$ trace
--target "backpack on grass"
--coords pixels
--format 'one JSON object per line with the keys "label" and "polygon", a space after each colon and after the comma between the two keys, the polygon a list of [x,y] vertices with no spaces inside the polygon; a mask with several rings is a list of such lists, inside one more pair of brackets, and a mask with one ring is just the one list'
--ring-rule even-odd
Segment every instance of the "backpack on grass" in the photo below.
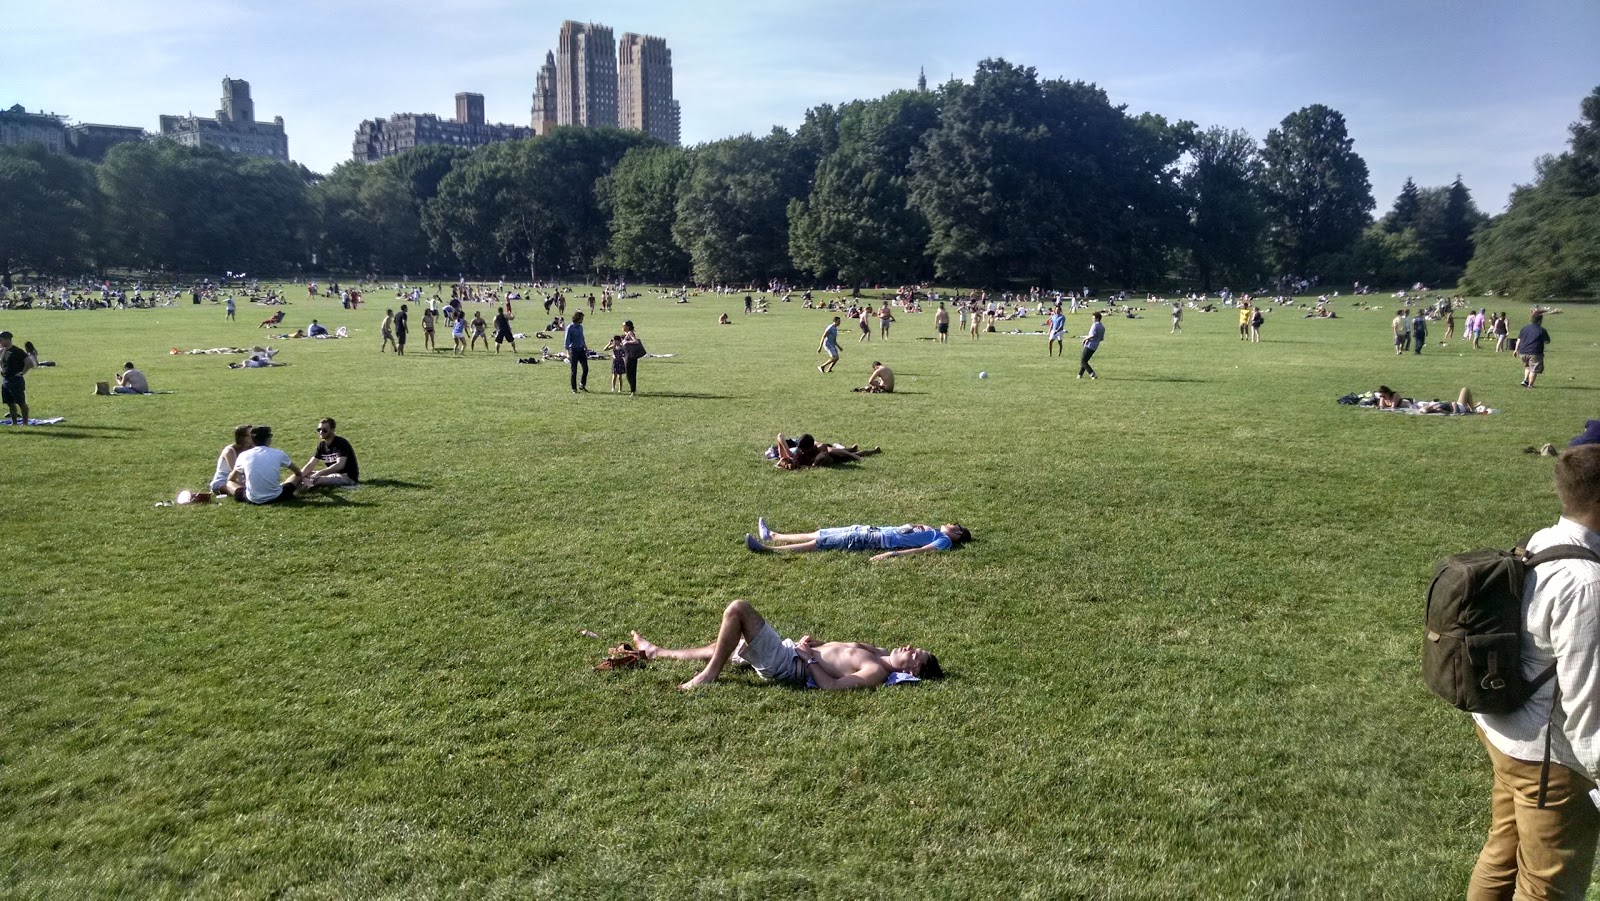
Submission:
{"label": "backpack on grass", "polygon": [[1504,715],[1519,708],[1556,672],[1554,664],[1530,680],[1524,677],[1521,664],[1523,587],[1527,573],[1543,563],[1565,559],[1600,560],[1592,551],[1577,545],[1557,545],[1529,555],[1524,544],[1512,550],[1484,549],[1451,556],[1438,563],[1428,591],[1422,663],[1423,679],[1429,690],[1463,711]]}

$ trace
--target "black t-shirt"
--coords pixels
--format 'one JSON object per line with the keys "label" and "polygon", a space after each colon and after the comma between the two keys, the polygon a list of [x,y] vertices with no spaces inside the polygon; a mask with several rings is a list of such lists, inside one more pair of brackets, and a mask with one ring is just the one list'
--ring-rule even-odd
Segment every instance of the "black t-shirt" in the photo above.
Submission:
{"label": "black t-shirt", "polygon": [[346,457],[346,465],[342,472],[353,481],[359,482],[359,469],[357,459],[352,446],[343,436],[336,435],[330,440],[319,441],[315,454],[325,465],[333,465],[340,456]]}
{"label": "black t-shirt", "polygon": [[408,316],[407,312],[402,310],[395,315],[393,323],[395,330],[400,333],[404,333],[408,331]]}
{"label": "black t-shirt", "polygon": [[14,345],[0,354],[0,374],[7,378],[14,378],[22,375],[26,369],[26,352],[20,347]]}

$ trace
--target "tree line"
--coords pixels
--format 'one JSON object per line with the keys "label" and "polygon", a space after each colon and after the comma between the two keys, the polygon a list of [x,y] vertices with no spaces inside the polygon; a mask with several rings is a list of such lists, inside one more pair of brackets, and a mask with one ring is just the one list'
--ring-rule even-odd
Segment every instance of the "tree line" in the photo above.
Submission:
{"label": "tree line", "polygon": [[114,146],[100,166],[26,147],[0,149],[0,270],[60,274],[116,269],[283,274],[323,271],[550,279],[607,274],[666,282],[739,283],[775,277],[854,285],[939,281],[953,284],[1260,289],[1310,275],[1332,283],[1456,285],[1578,297],[1600,293],[1600,88],[1584,102],[1569,152],[1539,160],[1536,184],[1519,187],[1506,214],[1491,219],[1478,210],[1465,183],[1422,188],[1408,180],[1389,212],[1376,220],[1368,172],[1338,111],[1316,104],[1290,114],[1260,142],[1244,131],[1130,113],[1091,83],[1040,78],[1032,68],[986,59],[969,81],[809,110],[800,126],[680,148],[614,129],[562,128],[545,137],[475,148],[425,146],[374,164],[347,162],[323,177],[298,166],[162,141]]}

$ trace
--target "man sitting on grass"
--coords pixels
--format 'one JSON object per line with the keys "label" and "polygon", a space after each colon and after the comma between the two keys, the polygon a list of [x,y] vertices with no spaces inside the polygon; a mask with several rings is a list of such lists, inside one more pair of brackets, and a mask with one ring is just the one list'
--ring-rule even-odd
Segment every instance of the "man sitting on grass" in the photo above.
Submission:
{"label": "man sitting on grass", "polygon": [[[258,505],[266,505],[288,501],[294,497],[296,488],[301,484],[301,476],[287,453],[271,446],[273,430],[268,426],[255,426],[250,433],[254,446],[239,453],[230,480],[241,486],[234,495],[236,499]],[[290,478],[280,484],[277,479],[284,469],[291,473]]]}
{"label": "man sitting on grass", "polygon": [[[319,436],[319,442],[312,457],[300,470],[304,488],[353,487],[359,483],[359,466],[353,447],[348,440],[335,434],[336,421],[330,417],[319,421],[316,431]],[[322,468],[317,470],[319,462]]]}
{"label": "man sitting on grass", "polygon": [[857,525],[835,528],[826,528],[804,533],[778,533],[770,529],[763,518],[758,518],[759,539],[747,533],[745,539],[747,549],[758,553],[880,549],[884,551],[870,558],[871,562],[923,552],[949,550],[961,543],[972,540],[971,532],[960,524],[948,523],[937,528],[921,524],[907,524],[900,526],[873,526]]}
{"label": "man sitting on grass", "polygon": [[873,688],[902,681],[942,678],[943,672],[935,655],[911,645],[888,649],[858,642],[817,642],[808,634],[797,641],[782,638],[746,600],[736,600],[726,606],[716,640],[707,646],[685,649],[664,649],[642,638],[636,631],[631,634],[635,645],[648,659],[664,659],[706,661],[703,669],[679,689],[690,690],[715,683],[729,660],[750,665],[763,680],[831,690]]}
{"label": "man sitting on grass", "polygon": [[877,393],[894,393],[894,374],[891,368],[879,361],[873,361],[872,366],[872,372],[866,385],[853,389],[858,392]]}
{"label": "man sitting on grass", "polygon": [[123,370],[116,375],[116,386],[112,389],[115,394],[147,394],[151,393],[147,379],[144,373],[135,367],[133,362],[127,361]]}

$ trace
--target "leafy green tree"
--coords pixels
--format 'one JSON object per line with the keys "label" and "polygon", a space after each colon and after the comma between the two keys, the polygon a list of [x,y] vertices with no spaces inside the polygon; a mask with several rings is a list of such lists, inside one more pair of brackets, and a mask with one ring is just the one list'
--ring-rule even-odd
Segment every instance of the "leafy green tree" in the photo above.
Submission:
{"label": "leafy green tree", "polygon": [[1579,121],[1570,126],[1571,140],[1567,152],[1538,159],[1534,184],[1516,187],[1507,210],[1475,233],[1475,252],[1467,268],[1463,286],[1475,291],[1500,290],[1532,298],[1563,297],[1581,298],[1600,297],[1600,86],[1581,102]]}
{"label": "leafy green tree", "polygon": [[609,227],[595,188],[631,148],[656,143],[641,133],[607,128],[561,128],[542,138],[486,145],[455,165],[439,182],[438,194],[423,207],[423,227],[437,252],[451,251],[469,270],[485,273],[529,267],[530,276],[588,272],[600,259],[609,241]]}
{"label": "leafy green tree", "polygon": [[1276,265],[1282,273],[1309,274],[1317,257],[1346,251],[1369,223],[1369,212],[1375,207],[1365,162],[1355,153],[1342,114],[1318,103],[1290,114],[1267,137],[1263,151],[1265,192],[1270,213],[1269,234]]}
{"label": "leafy green tree", "polygon": [[941,126],[927,133],[911,164],[911,200],[930,225],[929,250],[941,278],[986,283],[1022,277],[1047,285],[1055,278],[1132,283],[1162,275],[1171,249],[1183,240],[1185,220],[1176,162],[1193,135],[1190,123],[1169,124],[1159,116],[1131,118],[1096,86],[1081,82],[1039,81],[1034,70],[996,59],[981,62],[970,86],[954,81],[941,88]]}
{"label": "leafy green tree", "polygon": [[1408,177],[1390,212],[1381,220],[1386,231],[1397,233],[1409,228],[1415,229],[1421,212],[1420,190],[1412,178]]}
{"label": "leafy green tree", "polygon": [[805,193],[811,171],[803,164],[810,154],[795,148],[795,138],[777,127],[761,140],[747,135],[699,146],[691,152],[692,165],[680,193],[673,229],[674,240],[689,253],[696,281],[702,284],[740,282],[789,274],[787,203]]}
{"label": "leafy green tree", "polygon": [[10,287],[13,274],[24,271],[54,274],[74,274],[90,266],[97,259],[100,198],[93,166],[77,159],[47,152],[40,143],[17,146],[0,146],[0,283]]}
{"label": "leafy green tree", "polygon": [[939,124],[937,96],[921,92],[901,91],[873,101],[847,104],[833,119],[839,133],[832,152],[821,159],[809,197],[790,202],[790,252],[797,266],[817,277],[831,280],[833,276],[851,283],[921,281],[933,272],[924,252],[930,235],[926,218],[909,203],[909,168],[912,154],[924,135]]}
{"label": "leafy green tree", "polygon": [[689,277],[691,266],[688,253],[674,241],[672,231],[680,191],[690,168],[689,152],[675,147],[646,146],[631,149],[610,173],[597,184],[602,207],[610,216],[610,239],[605,264],[637,275],[669,282],[681,281]]}
{"label": "leafy green tree", "polygon": [[1182,182],[1188,201],[1191,227],[1191,260],[1202,287],[1208,291],[1220,285],[1243,285],[1261,274],[1266,215],[1259,187],[1262,168],[1257,142],[1245,131],[1214,127],[1198,134]]}

